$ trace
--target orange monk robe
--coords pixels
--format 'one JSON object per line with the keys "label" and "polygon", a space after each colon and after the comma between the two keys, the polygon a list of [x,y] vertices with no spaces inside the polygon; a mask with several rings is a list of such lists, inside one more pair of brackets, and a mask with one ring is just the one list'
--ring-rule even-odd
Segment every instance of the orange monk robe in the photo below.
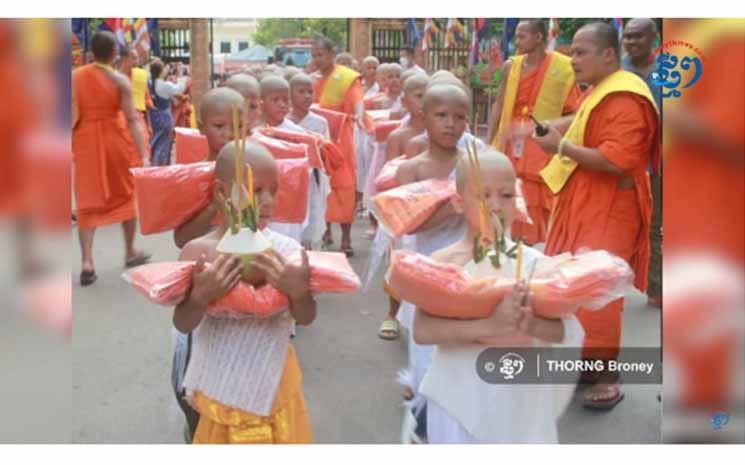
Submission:
{"label": "orange monk robe", "polygon": [[[511,227],[511,234],[513,238],[522,238],[528,245],[546,241],[547,225],[553,202],[553,195],[538,174],[550,160],[550,155],[546,154],[533,139],[527,136],[524,142],[521,156],[517,159],[512,155],[514,150],[511,141],[507,141],[506,150],[513,163],[517,175],[522,181],[522,190],[526,203],[528,212],[533,224],[516,221]],[[514,121],[519,121],[523,116],[524,107],[528,108],[527,115],[532,114],[547,70],[551,61],[551,55],[547,54],[541,64],[528,73],[521,73],[512,116]],[[564,103],[562,114],[574,113],[579,106],[581,94],[579,89],[575,84],[569,93]]]}
{"label": "orange monk robe", "polygon": [[[576,253],[582,248],[603,249],[626,260],[635,272],[635,286],[642,291],[646,290],[649,249],[649,225],[651,220],[652,198],[647,173],[650,157],[655,157],[659,150],[658,116],[647,99],[630,93],[621,92],[608,95],[591,113],[585,131],[584,146],[599,149],[602,155],[634,180],[634,189],[616,190],[618,177],[578,166],[558,196],[556,208],[552,218],[545,251],[551,256],[564,252]],[[618,299],[600,310],[592,311],[580,310],[577,314],[585,332],[583,357],[608,359],[617,358],[621,340],[621,314],[624,299]]]}
{"label": "orange monk robe", "polygon": [[[354,141],[354,122],[351,117],[346,119],[345,123],[341,130],[338,145],[344,156],[344,166],[336,169],[334,173],[330,173],[330,182],[331,192],[327,198],[326,222],[330,223],[351,224],[354,218],[356,199],[356,180],[355,175],[356,165]],[[354,116],[354,106],[362,101],[363,93],[359,77],[353,83],[346,92],[341,105],[333,105],[321,106],[332,110],[342,112]],[[318,80],[314,85],[314,101],[318,103],[328,76]]]}
{"label": "orange monk robe", "polygon": [[129,133],[123,112],[120,106],[120,91],[94,63],[79,68],[73,72],[72,85],[79,116],[72,134],[72,148],[74,160],[74,178],[78,227],[86,229],[113,223],[121,222],[135,218],[134,183],[130,168],[140,166],[139,155]]}

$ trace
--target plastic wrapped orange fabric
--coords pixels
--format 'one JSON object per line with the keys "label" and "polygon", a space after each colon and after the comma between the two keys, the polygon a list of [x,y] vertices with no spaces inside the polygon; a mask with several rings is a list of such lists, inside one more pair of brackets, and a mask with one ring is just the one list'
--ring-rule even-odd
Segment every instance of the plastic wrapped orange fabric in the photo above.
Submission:
{"label": "plastic wrapped orange fabric", "polygon": [[252,140],[264,146],[271,152],[275,159],[302,158],[307,158],[308,152],[308,146],[305,144],[299,144],[266,136],[257,131],[250,136],[249,140]]}
{"label": "plastic wrapped orange fabric", "polygon": [[311,168],[321,169],[323,167],[321,157],[321,147],[325,142],[321,136],[309,133],[301,133],[280,129],[273,127],[264,127],[258,130],[260,133],[269,137],[294,143],[305,144],[307,147],[307,154]]}
{"label": "plastic wrapped orange fabric", "polygon": [[[183,300],[191,285],[194,262],[188,261],[154,263],[141,266],[128,271],[122,275],[123,279],[154,304],[173,307]],[[270,316],[285,310],[289,304],[287,297],[276,289],[267,285],[256,288],[242,282],[237,285],[225,296],[211,303],[208,308],[208,313],[214,316],[235,317],[251,316],[261,318]],[[311,269],[309,284],[312,294],[327,293],[354,293],[360,286],[360,281],[344,254],[332,252],[319,252],[307,251]],[[290,262],[299,263],[301,256],[297,253],[287,257]]]}
{"label": "plastic wrapped orange fabric", "polygon": [[327,109],[326,108],[322,108],[317,104],[311,105],[311,110],[316,114],[325,118],[329,127],[329,133],[333,142],[339,142],[341,134],[341,130],[349,116],[345,113]]}
{"label": "plastic wrapped orange fabric", "polygon": [[[463,271],[463,267],[437,262],[426,256],[402,250],[392,251],[391,264],[388,273],[388,283],[392,290],[404,300],[411,302],[424,311],[436,317],[471,319],[487,317],[515,284],[515,279],[505,277],[472,279]],[[571,314],[581,307],[585,309],[598,309],[621,296],[632,287],[633,272],[625,261],[604,251],[591,251],[571,256],[567,254],[541,260],[530,283],[530,292],[533,311],[539,316],[547,318],[557,318]]]}
{"label": "plastic wrapped orange fabric", "polygon": [[[210,202],[214,180],[214,162],[200,162],[196,163],[157,167],[137,168],[131,170],[134,177],[135,193],[141,234],[152,234],[172,230],[185,223]],[[279,187],[272,221],[294,223],[302,222],[306,215],[309,177],[307,158],[277,160],[280,176]]]}
{"label": "plastic wrapped orange fabric", "polygon": [[183,127],[177,127],[174,129],[175,135],[175,162],[180,164],[204,161],[207,159],[209,152],[208,144],[205,136],[200,133],[198,129],[187,128]]}
{"label": "plastic wrapped orange fabric", "polygon": [[374,126],[375,138],[376,142],[386,142],[389,135],[394,130],[400,126],[400,120],[383,120],[379,121],[375,121]]}
{"label": "plastic wrapped orange fabric", "polygon": [[413,232],[420,226],[442,205],[449,201],[455,191],[454,181],[431,179],[398,187],[376,195],[372,199],[372,211],[382,227],[394,237],[398,237]]}
{"label": "plastic wrapped orange fabric", "polygon": [[399,166],[408,159],[403,155],[385,163],[375,179],[375,187],[378,192],[382,192],[396,187],[396,176]]}
{"label": "plastic wrapped orange fabric", "polygon": [[[394,237],[399,237],[404,234],[412,233],[428,219],[440,206],[449,201],[452,196],[456,194],[455,182],[448,180],[439,180],[431,179],[419,182],[391,188],[372,197],[372,212],[383,227]],[[516,185],[516,220],[531,223],[518,181]],[[397,171],[397,166],[393,165],[386,170],[386,177],[382,181],[387,186],[395,183],[395,174],[394,167]],[[397,162],[397,158],[388,163]],[[399,165],[405,160],[398,161]],[[375,182],[377,190],[377,177]]]}

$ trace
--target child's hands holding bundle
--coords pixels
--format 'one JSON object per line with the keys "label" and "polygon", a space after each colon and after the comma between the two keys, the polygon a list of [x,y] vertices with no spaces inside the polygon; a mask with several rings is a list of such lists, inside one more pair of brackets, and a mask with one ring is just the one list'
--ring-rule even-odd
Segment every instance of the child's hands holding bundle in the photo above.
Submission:
{"label": "child's hands holding bundle", "polygon": [[205,309],[208,304],[226,295],[241,279],[242,263],[240,257],[224,255],[220,254],[211,266],[205,266],[205,256],[203,255],[198,259],[193,271],[193,281],[191,296],[196,303],[203,304]]}
{"label": "child's hands holding bundle", "polygon": [[284,294],[290,299],[290,311],[298,324],[309,324],[315,319],[315,302],[312,297],[309,286],[310,268],[307,252],[303,249],[301,253],[301,263],[297,265],[288,262],[285,258],[278,254],[263,253],[254,258],[253,265],[265,273],[267,283]]}

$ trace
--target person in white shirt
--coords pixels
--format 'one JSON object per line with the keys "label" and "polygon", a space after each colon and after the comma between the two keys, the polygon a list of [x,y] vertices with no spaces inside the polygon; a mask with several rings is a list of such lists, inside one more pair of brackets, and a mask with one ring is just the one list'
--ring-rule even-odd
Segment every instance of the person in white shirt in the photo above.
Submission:
{"label": "person in white shirt", "polygon": [[400,49],[400,56],[399,61],[404,71],[411,69],[415,70],[418,73],[426,74],[425,70],[415,63],[415,52],[413,47],[409,46]]}

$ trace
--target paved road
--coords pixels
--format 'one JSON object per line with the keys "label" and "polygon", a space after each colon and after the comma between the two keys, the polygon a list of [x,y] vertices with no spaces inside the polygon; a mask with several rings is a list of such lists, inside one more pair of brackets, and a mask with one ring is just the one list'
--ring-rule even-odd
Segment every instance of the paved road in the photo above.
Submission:
{"label": "paved road", "polygon": [[[120,277],[123,267],[122,232],[117,225],[97,231],[94,253],[100,280],[90,288],[80,288],[77,283],[78,264],[73,269],[74,326],[72,362],[73,442],[94,443],[179,443],[182,439],[182,423],[170,389],[171,335],[171,310],[150,304],[130,289]],[[323,443],[399,443],[402,415],[400,390],[395,381],[396,371],[406,363],[405,340],[386,342],[377,338],[376,331],[387,306],[387,298],[380,289],[373,289],[369,294],[319,297],[319,316],[312,326],[299,329],[295,342],[303,372],[303,387],[310,414],[315,442]],[[579,405],[581,390],[559,423],[560,441],[567,443],[658,443],[660,436],[660,404],[657,400],[658,386],[625,386],[626,398],[614,411],[603,413],[586,411]],[[628,297],[624,317],[623,343],[630,346],[659,346],[659,312],[646,307],[644,297],[635,292]],[[173,260],[178,256],[169,233],[140,239],[140,244],[155,255],[156,260]],[[367,259],[366,247],[369,242],[361,237],[367,223],[361,221],[353,228],[353,243],[358,253],[350,262],[360,274]]]}

